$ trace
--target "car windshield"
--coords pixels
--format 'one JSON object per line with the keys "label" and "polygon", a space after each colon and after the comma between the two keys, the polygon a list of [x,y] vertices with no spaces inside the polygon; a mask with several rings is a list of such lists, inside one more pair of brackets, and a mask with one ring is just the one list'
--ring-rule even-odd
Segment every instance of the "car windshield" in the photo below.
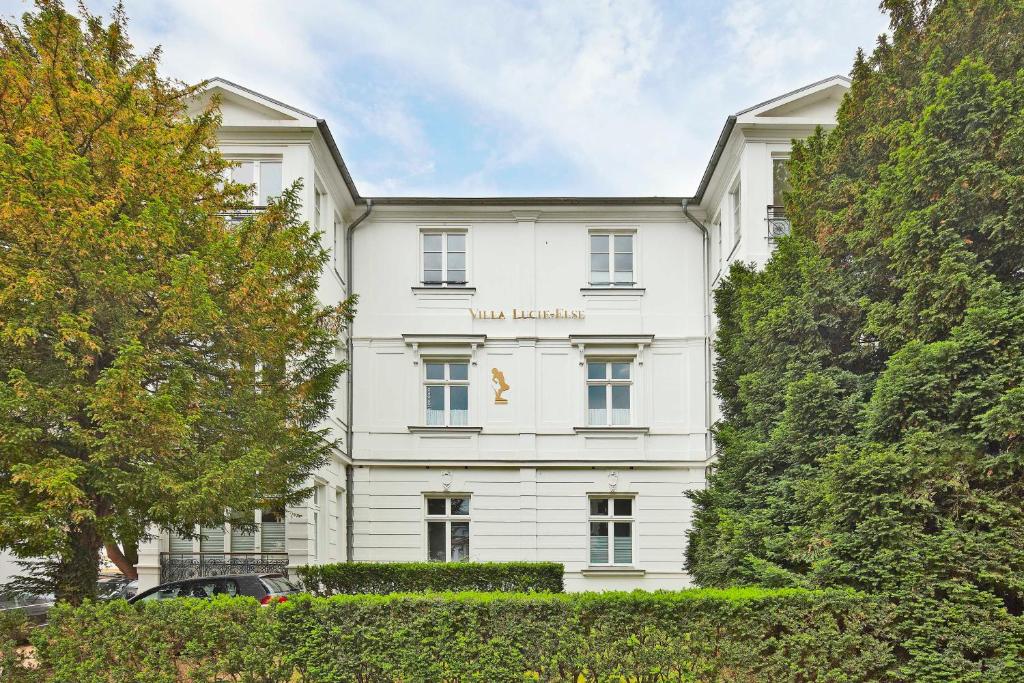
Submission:
{"label": "car windshield", "polygon": [[298,592],[298,589],[289,581],[282,577],[261,577],[261,580],[264,584],[270,593],[289,593]]}

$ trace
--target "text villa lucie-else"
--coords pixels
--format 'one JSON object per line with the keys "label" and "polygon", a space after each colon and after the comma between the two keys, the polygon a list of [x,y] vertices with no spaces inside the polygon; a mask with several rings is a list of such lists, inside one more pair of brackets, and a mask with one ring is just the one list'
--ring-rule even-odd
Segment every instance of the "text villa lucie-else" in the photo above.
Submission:
{"label": "text villa lucie-else", "polygon": [[468,309],[473,319],[503,320],[508,319],[550,319],[579,320],[585,318],[584,310],[573,309],[531,310],[512,308],[510,316],[503,310],[490,310]]}

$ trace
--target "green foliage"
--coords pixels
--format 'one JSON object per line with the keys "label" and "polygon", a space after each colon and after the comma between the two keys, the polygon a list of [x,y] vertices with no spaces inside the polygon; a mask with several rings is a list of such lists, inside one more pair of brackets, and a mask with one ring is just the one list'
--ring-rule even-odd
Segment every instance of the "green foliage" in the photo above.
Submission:
{"label": "green foliage", "polygon": [[249,599],[179,600],[132,606],[122,602],[56,609],[50,624],[33,635],[41,665],[39,680],[83,683],[239,680],[282,683],[356,681],[363,683],[502,681],[534,680],[563,683],[629,681],[648,683],[723,681],[888,681],[896,660],[884,634],[890,616],[883,603],[846,591],[736,589],[658,593],[540,594],[490,593],[353,595],[324,598],[301,596],[265,609]]}
{"label": "green foliage", "polygon": [[298,575],[309,590],[318,595],[357,594],[383,594],[407,592],[455,592],[470,591],[493,592],[563,592],[564,567],[561,563],[541,562],[517,562],[383,563],[357,562],[305,566],[298,568]]}
{"label": "green foliage", "polygon": [[304,499],[306,478],[327,458],[333,445],[319,426],[331,405],[333,389],[345,366],[334,359],[340,331],[352,314],[350,300],[325,308],[317,299],[318,277],[328,257],[319,234],[298,220],[299,198],[294,187],[264,213],[231,228],[221,215],[246,204],[244,187],[221,182],[228,164],[216,150],[216,108],[190,115],[187,104],[198,90],[159,78],[156,53],[136,57],[126,35],[125,17],[119,8],[108,25],[98,17],[69,15],[58,0],[41,0],[19,25],[0,21],[0,329],[0,543],[20,557],[53,557],[58,596],[76,601],[95,593],[98,551],[103,548],[130,573],[138,544],[151,524],[189,534],[196,525],[223,524],[227,508],[248,511],[274,499],[278,504]]}
{"label": "green foliage", "polygon": [[859,54],[836,127],[795,145],[787,203],[794,234],[784,239],[762,273],[738,264],[718,293],[717,387],[725,418],[717,427],[718,466],[708,489],[696,494],[695,528],[687,550],[688,568],[702,585],[845,586],[881,594],[894,604],[902,678],[915,681],[1019,681],[1024,673],[1024,269],[1024,4],[1018,0],[886,1],[895,29],[868,58]]}

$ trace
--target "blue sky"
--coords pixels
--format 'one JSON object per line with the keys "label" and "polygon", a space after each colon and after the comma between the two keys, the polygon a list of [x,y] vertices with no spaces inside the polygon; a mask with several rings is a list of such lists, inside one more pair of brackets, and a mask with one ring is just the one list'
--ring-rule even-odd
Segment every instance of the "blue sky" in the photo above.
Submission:
{"label": "blue sky", "polygon": [[[131,35],[141,50],[162,45],[164,74],[188,81],[219,75],[326,118],[363,195],[692,195],[727,114],[837,72],[847,74],[858,46],[869,50],[887,25],[874,0],[681,0],[677,2],[551,0],[533,3],[501,0],[396,2],[225,0],[126,0]],[[31,6],[23,0],[0,0],[0,15],[17,15]],[[87,0],[92,11],[106,11],[109,0]]]}

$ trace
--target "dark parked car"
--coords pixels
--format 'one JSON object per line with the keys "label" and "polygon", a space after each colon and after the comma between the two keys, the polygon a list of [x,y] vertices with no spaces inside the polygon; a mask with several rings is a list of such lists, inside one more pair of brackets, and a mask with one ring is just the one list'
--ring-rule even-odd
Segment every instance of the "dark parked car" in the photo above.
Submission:
{"label": "dark parked car", "polygon": [[104,601],[118,599],[131,599],[138,591],[138,582],[124,577],[114,577],[112,578],[101,578],[97,586],[97,600]]}
{"label": "dark parked car", "polygon": [[250,574],[248,575],[231,575],[190,579],[166,583],[138,594],[129,600],[130,603],[154,600],[161,600],[182,597],[209,598],[215,595],[244,596],[254,597],[264,605],[274,602],[285,602],[287,596],[301,591],[282,574]]}
{"label": "dark parked car", "polygon": [[0,611],[19,611],[24,614],[28,622],[37,625],[46,623],[48,614],[55,601],[53,595],[36,595],[19,592],[0,593]]}

